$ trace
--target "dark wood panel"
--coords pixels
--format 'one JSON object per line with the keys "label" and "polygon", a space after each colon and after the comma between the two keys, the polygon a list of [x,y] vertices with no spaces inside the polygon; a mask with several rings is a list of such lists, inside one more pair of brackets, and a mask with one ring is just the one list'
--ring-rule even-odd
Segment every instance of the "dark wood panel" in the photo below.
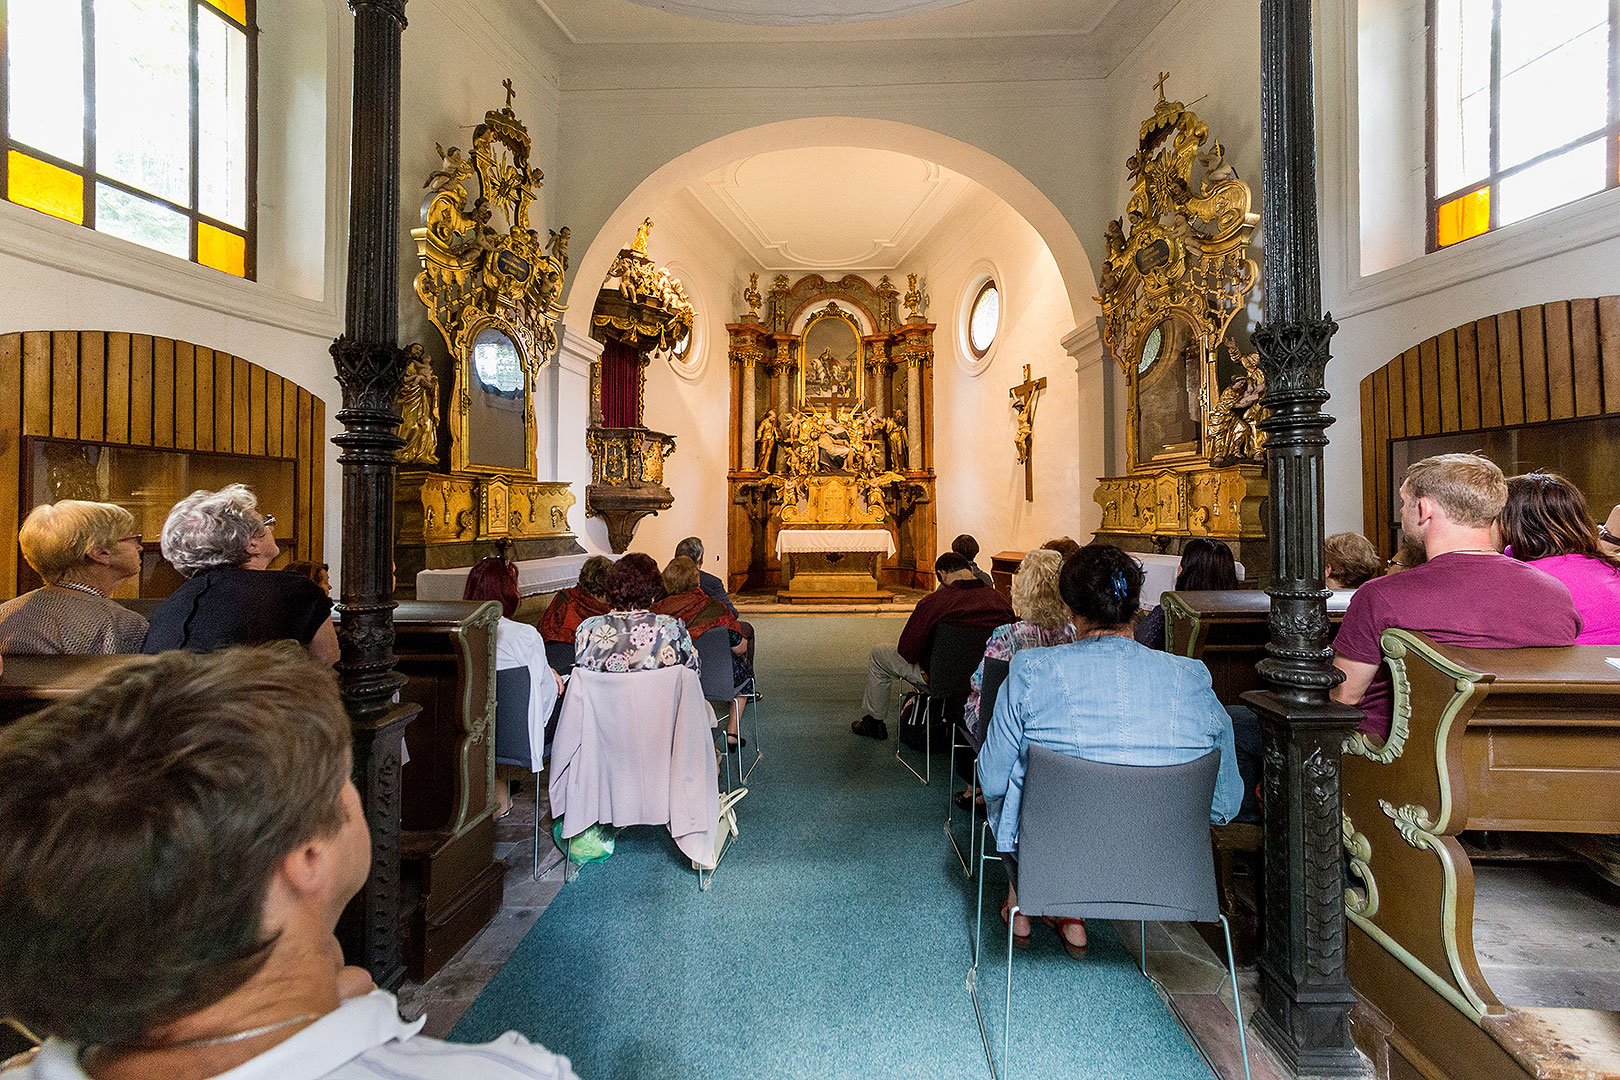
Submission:
{"label": "dark wood panel", "polygon": [[310,549],[309,537],[312,497],[311,440],[312,420],[312,396],[301,387],[298,394],[299,430],[299,452],[297,458],[297,496],[298,506],[295,538],[296,558],[308,560]]}
{"label": "dark wood panel", "polygon": [[300,388],[290,381],[285,384],[283,396],[283,414],[282,419],[283,429],[282,442],[284,456],[295,456],[298,452],[298,392]]}
{"label": "dark wood panel", "polygon": [[1405,431],[1407,435],[1415,435],[1423,433],[1423,398],[1421,385],[1422,375],[1418,348],[1414,347],[1405,353],[1403,359],[1403,368],[1405,384]]}
{"label": "dark wood panel", "polygon": [[1444,432],[1457,432],[1460,426],[1459,379],[1456,332],[1452,330],[1438,337],[1438,389],[1440,420],[1440,429]]}
{"label": "dark wood panel", "polygon": [[1549,415],[1551,419],[1569,419],[1575,417],[1574,379],[1571,350],[1571,333],[1569,304],[1563,300],[1543,305],[1542,311],[1549,398]]}
{"label": "dark wood panel", "polygon": [[51,335],[47,332],[25,332],[22,338],[22,430],[24,435],[47,436],[51,434],[52,417],[50,395],[51,373]]}
{"label": "dark wood panel", "polygon": [[324,516],[325,512],[324,479],[325,468],[324,461],[325,441],[324,403],[311,395],[311,446],[306,458],[311,464],[311,487],[310,540],[304,558],[324,562]]}
{"label": "dark wood panel", "polygon": [[249,377],[249,453],[262,457],[266,452],[266,371],[255,365],[250,368]]}
{"label": "dark wood panel", "polygon": [[1480,377],[1475,324],[1469,323],[1457,328],[1456,335],[1458,377],[1459,429],[1464,431],[1477,430],[1481,425],[1480,392]]}
{"label": "dark wood panel", "polygon": [[214,358],[214,448],[217,452],[231,452],[233,445],[233,404],[234,358],[226,353],[215,351]]}
{"label": "dark wood panel", "polygon": [[1544,326],[1540,307],[1530,307],[1519,310],[1519,340],[1524,392],[1524,418],[1526,422],[1546,421],[1549,417],[1548,376]]}
{"label": "dark wood panel", "polygon": [[1387,546],[1389,494],[1389,433],[1390,429],[1389,376],[1387,369],[1381,369],[1375,376],[1373,382],[1375,403],[1373,416],[1374,471],[1372,472],[1375,516],[1373,530],[1367,535],[1381,551]]}
{"label": "dark wood panel", "polygon": [[98,331],[86,331],[79,334],[79,438],[98,442],[105,437],[105,357],[106,333]]}
{"label": "dark wood panel", "polygon": [[1584,417],[1598,415],[1603,411],[1602,392],[1602,368],[1598,327],[1597,301],[1593,299],[1579,299],[1569,304],[1575,415]]}
{"label": "dark wood panel", "polygon": [[195,347],[189,343],[176,343],[174,392],[175,404],[175,443],[178,448],[190,450],[196,447],[196,426]]}
{"label": "dark wood panel", "polygon": [[77,332],[57,331],[51,333],[51,435],[58,438],[75,439],[78,434],[78,386],[79,364]]}
{"label": "dark wood panel", "polygon": [[1603,389],[1603,407],[1606,412],[1620,412],[1620,296],[1606,296],[1599,299],[1597,304]]}
{"label": "dark wood panel", "polygon": [[129,391],[131,335],[123,332],[114,332],[107,335],[106,374],[106,441],[110,443],[127,443],[129,439]]}
{"label": "dark wood panel", "polygon": [[273,373],[267,373],[265,404],[266,453],[270,456],[281,456],[283,443],[283,393],[284,379]]}
{"label": "dark wood panel", "polygon": [[251,400],[249,363],[241,357],[232,357],[233,371],[233,401],[232,448],[236,453],[245,454],[250,452]]}
{"label": "dark wood panel", "polygon": [[1418,347],[1422,400],[1422,434],[1431,434],[1441,432],[1440,384],[1437,339],[1429,338]]}
{"label": "dark wood panel", "polygon": [[1502,401],[1502,423],[1511,425],[1523,423],[1525,418],[1524,379],[1521,359],[1519,313],[1515,311],[1499,314],[1497,318],[1499,369],[1499,382]]}
{"label": "dark wood panel", "polygon": [[195,446],[199,451],[211,451],[215,449],[214,430],[214,409],[215,403],[214,382],[216,369],[213,350],[198,346],[195,351],[194,396],[195,408]]}
{"label": "dark wood panel", "polygon": [[23,386],[22,333],[0,334],[0,387],[13,388],[11,392],[0,392],[0,536],[8,537],[6,558],[0,559],[0,586],[8,598],[16,594],[19,551],[16,539],[19,524],[19,487],[21,471],[20,444],[21,407],[24,394],[15,391]]}
{"label": "dark wood panel", "polygon": [[1502,422],[1501,368],[1498,350],[1498,325],[1495,317],[1478,320],[1475,327],[1480,376],[1480,399],[1481,413],[1480,422],[1482,427],[1499,426]]}
{"label": "dark wood panel", "polygon": [[148,446],[152,444],[152,376],[153,338],[149,335],[132,335],[130,357],[130,444]]}
{"label": "dark wood panel", "polygon": [[161,448],[173,448],[176,442],[175,435],[175,341],[167,338],[154,339],[152,366],[152,444]]}
{"label": "dark wood panel", "polygon": [[[1360,382],[1360,407],[1362,417],[1376,415],[1377,405],[1376,401],[1375,378],[1370,376]],[[1376,467],[1376,447],[1378,440],[1371,438],[1362,438],[1361,443],[1363,476],[1372,476]],[[1375,507],[1369,504],[1363,506],[1364,533],[1370,535],[1375,531]]]}
{"label": "dark wood panel", "polygon": [[1388,376],[1388,418],[1390,438],[1401,438],[1406,436],[1405,379],[1404,371],[1405,355],[1398,356],[1387,366]]}

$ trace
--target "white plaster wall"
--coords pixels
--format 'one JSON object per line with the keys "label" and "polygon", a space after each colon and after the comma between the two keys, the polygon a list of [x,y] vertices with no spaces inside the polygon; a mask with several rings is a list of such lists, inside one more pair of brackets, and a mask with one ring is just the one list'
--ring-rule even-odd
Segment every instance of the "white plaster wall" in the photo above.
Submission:
{"label": "white plaster wall", "polygon": [[[932,302],[928,316],[936,323],[934,373],[934,460],[938,483],[938,535],[942,549],[958,533],[974,534],[984,552],[1023,550],[1060,535],[1084,537],[1097,527],[1099,512],[1088,496],[1102,470],[1101,367],[1093,364],[1081,375],[1061,342],[1074,327],[1070,304],[1053,256],[1030,224],[997,199],[965,200],[917,252],[913,262],[924,270]],[[1018,465],[1013,440],[1016,424],[1007,389],[1023,380],[1023,365],[1029,363],[1032,377],[1048,379],[1036,406],[1032,452],[1034,500],[1026,503],[1024,467]],[[977,363],[965,345],[963,326],[980,278],[992,272],[1000,290],[1001,324],[991,350]]]}

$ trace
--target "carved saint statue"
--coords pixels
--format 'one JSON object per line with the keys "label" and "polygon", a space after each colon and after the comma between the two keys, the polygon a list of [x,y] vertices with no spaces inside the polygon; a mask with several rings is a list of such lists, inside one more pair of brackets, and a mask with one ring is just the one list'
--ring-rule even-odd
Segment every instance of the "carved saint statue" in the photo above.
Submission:
{"label": "carved saint statue", "polygon": [[1264,450],[1264,434],[1258,426],[1266,412],[1260,403],[1265,391],[1265,377],[1259,366],[1258,353],[1243,353],[1237,357],[1244,371],[1223,390],[1209,415],[1208,423],[1211,461],[1216,462],[1235,460],[1259,460]]}
{"label": "carved saint statue", "polygon": [[906,414],[903,409],[896,412],[895,416],[886,421],[884,425],[887,438],[889,454],[889,469],[895,471],[907,468],[906,458],[908,439],[906,424]]}
{"label": "carved saint statue", "polygon": [[773,471],[771,465],[779,435],[775,409],[768,410],[758,426],[756,436],[758,447],[756,466],[761,472],[769,474]]}
{"label": "carved saint statue", "polygon": [[402,419],[400,433],[405,445],[399,450],[397,460],[403,463],[437,463],[439,418],[438,405],[438,381],[420,343],[410,345],[407,370],[402,379],[398,397]]}

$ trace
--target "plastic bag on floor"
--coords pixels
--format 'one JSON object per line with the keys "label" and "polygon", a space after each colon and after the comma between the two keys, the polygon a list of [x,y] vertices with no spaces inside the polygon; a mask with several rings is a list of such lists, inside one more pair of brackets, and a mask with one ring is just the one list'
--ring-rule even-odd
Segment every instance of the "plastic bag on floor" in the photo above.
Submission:
{"label": "plastic bag on floor", "polygon": [[552,834],[554,843],[575,866],[582,866],[593,862],[604,861],[613,854],[617,829],[612,826],[599,823],[592,825],[581,833],[565,841],[561,835],[563,822],[559,820],[553,823]]}

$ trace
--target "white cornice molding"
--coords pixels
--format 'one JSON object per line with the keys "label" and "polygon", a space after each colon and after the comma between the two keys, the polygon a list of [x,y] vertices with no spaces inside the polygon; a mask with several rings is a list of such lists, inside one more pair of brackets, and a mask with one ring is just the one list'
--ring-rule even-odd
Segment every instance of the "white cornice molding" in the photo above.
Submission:
{"label": "white cornice molding", "polygon": [[603,343],[578,333],[568,326],[562,325],[556,362],[561,370],[570,374],[589,376],[592,364],[602,354],[604,347]]}
{"label": "white cornice molding", "polygon": [[1085,321],[1061,339],[1061,344],[1067,354],[1077,362],[1076,372],[1082,372],[1104,360],[1106,353],[1102,341],[1099,318]]}

